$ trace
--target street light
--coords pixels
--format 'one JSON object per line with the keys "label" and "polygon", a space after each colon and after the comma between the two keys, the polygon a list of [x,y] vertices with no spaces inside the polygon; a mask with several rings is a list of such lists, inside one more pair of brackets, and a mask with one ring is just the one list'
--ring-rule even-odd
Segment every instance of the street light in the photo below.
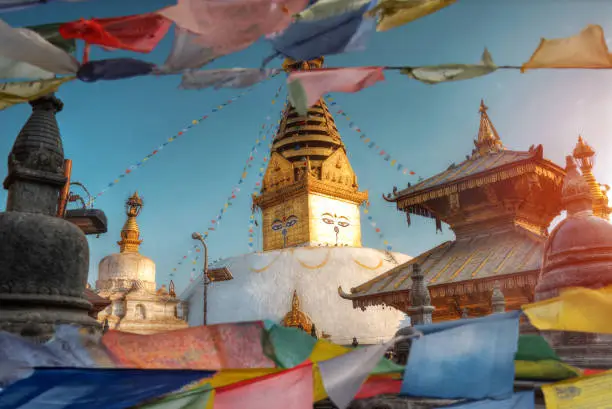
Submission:
{"label": "street light", "polygon": [[203,279],[203,285],[204,289],[203,296],[203,325],[207,325],[207,290],[209,282],[208,277],[208,252],[206,243],[204,239],[200,233],[194,232],[192,235],[192,239],[200,241],[203,247],[204,251]]}

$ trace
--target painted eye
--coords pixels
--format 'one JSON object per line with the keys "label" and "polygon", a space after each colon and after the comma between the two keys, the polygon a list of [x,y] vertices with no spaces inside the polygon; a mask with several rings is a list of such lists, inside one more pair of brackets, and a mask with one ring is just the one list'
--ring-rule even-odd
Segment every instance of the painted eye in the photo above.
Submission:
{"label": "painted eye", "polygon": [[322,221],[327,224],[334,224],[334,220],[330,218],[325,217],[321,219],[323,220]]}
{"label": "painted eye", "polygon": [[347,227],[351,224],[349,222],[345,220],[342,220],[337,223],[340,227]]}
{"label": "painted eye", "polygon": [[278,231],[282,229],[283,228],[283,224],[280,220],[276,220],[272,223],[271,228],[274,231]]}
{"label": "painted eye", "polygon": [[285,224],[285,227],[291,227],[295,225],[298,221],[298,218],[294,216],[290,216]]}

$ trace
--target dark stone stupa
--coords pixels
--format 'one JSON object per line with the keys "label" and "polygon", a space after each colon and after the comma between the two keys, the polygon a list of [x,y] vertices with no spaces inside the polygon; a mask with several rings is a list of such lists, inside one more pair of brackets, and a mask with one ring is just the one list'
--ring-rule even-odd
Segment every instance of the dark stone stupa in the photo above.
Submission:
{"label": "dark stone stupa", "polygon": [[59,193],[66,182],[64,174],[64,155],[61,137],[55,115],[64,108],[62,102],[52,95],[43,97],[31,102],[32,113],[16,139],[8,158],[8,174],[4,182],[4,188],[8,190],[6,211],[0,214],[0,329],[42,340],[52,336],[56,324],[69,323],[92,327],[98,324],[87,314],[92,305],[83,297],[89,265],[89,253],[88,244],[84,234],[76,225],[56,216]]}

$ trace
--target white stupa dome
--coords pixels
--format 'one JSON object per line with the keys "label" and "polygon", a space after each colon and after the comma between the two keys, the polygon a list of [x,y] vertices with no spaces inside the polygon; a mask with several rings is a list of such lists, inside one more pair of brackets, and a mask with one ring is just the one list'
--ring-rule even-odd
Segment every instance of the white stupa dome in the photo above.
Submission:
{"label": "white stupa dome", "polygon": [[[214,269],[226,267],[234,278],[227,281],[214,281],[208,287],[207,324],[261,320],[268,319],[279,323],[291,309],[294,290],[299,298],[301,310],[309,316],[319,332],[329,334],[333,343],[350,344],[354,337],[362,344],[373,344],[392,338],[405,315],[394,308],[370,307],[365,311],[354,309],[351,302],[341,298],[338,293],[338,287],[351,288],[369,280],[392,268],[409,260],[409,256],[399,253],[391,253],[369,248],[337,247],[298,247],[287,249],[241,255],[222,260],[208,270],[214,278]],[[189,303],[189,325],[201,325],[203,321],[202,277],[196,281],[192,282],[181,297]]]}
{"label": "white stupa dome", "polygon": [[156,270],[155,264],[152,259],[135,252],[126,252],[108,255],[100,261],[98,271],[98,280],[95,286],[100,289],[107,287],[109,283],[125,282],[124,288],[131,288],[130,282],[142,282],[146,289],[155,290]]}

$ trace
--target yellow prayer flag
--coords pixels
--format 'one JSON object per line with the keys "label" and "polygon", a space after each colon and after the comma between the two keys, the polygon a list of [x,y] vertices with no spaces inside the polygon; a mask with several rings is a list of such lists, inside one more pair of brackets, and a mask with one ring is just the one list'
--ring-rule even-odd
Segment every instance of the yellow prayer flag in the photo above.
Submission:
{"label": "yellow prayer flag", "polygon": [[571,37],[549,40],[542,38],[538,47],[531,57],[529,61],[522,65],[521,73],[528,69],[547,68],[612,68],[612,57],[607,47],[603,29],[598,25],[589,25],[577,35]]}
{"label": "yellow prayer flag", "polygon": [[69,77],[57,78],[45,80],[22,82],[13,82],[0,84],[0,111],[13,105],[27,102],[57,91],[62,84],[75,79],[74,75]]}
{"label": "yellow prayer flag", "polygon": [[612,375],[612,371],[608,371],[600,374],[592,375],[547,385],[542,386],[542,390],[545,398],[547,409],[608,409],[612,400]]}
{"label": "yellow prayer flag", "polygon": [[532,325],[541,330],[553,330],[612,334],[612,321],[610,317],[612,313],[612,287],[596,290],[585,288],[579,288],[569,289],[561,293],[559,297],[522,306]]}
{"label": "yellow prayer flag", "polygon": [[370,16],[379,15],[379,19],[377,27],[377,31],[386,31],[391,29],[408,23],[434,13],[456,2],[456,0],[380,0],[377,6],[367,13],[366,16]]}

